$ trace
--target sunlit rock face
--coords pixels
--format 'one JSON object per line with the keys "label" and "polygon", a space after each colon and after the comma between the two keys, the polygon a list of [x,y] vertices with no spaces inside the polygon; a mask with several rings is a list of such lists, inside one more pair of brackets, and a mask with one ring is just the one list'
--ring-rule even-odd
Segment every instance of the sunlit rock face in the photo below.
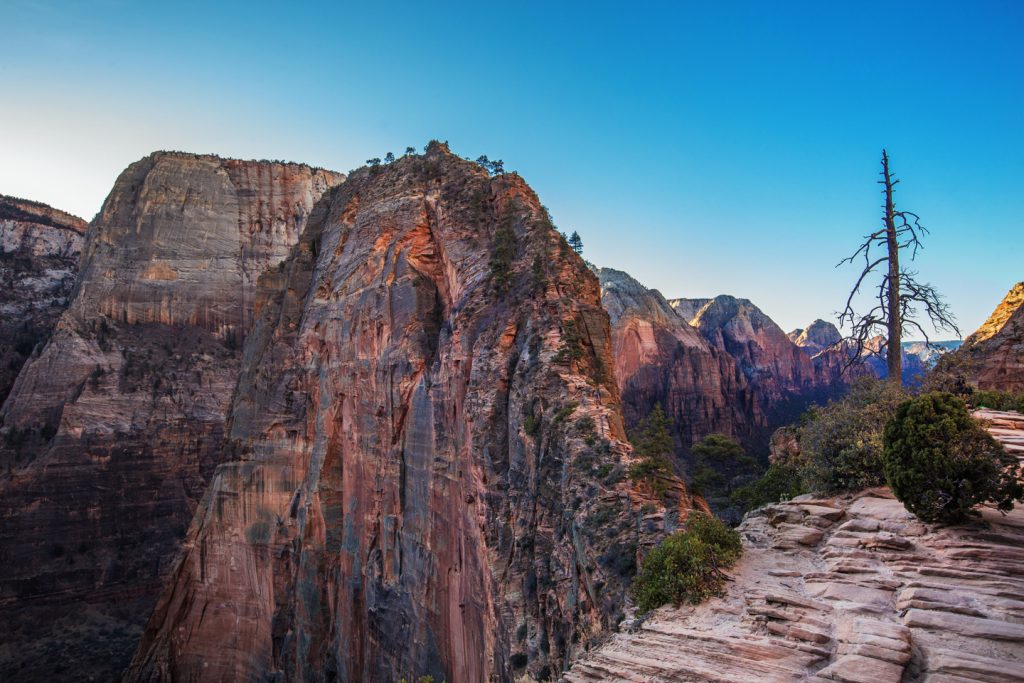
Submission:
{"label": "sunlit rock face", "polygon": [[230,459],[218,468],[188,534],[185,553],[153,614],[127,680],[304,680],[391,681],[426,676],[455,683],[552,677],[615,624],[638,554],[693,505],[680,481],[669,479],[669,512],[622,476],[632,457],[624,437],[607,315],[601,308],[597,280],[552,227],[532,190],[515,174],[494,177],[433,142],[426,153],[358,172],[321,202],[283,270],[262,277],[258,322],[245,347],[243,369],[229,420]]}
{"label": "sunlit rock face", "polygon": [[846,378],[837,375],[830,362],[815,362],[770,318],[748,300],[722,294],[709,301],[694,315],[693,324],[713,345],[723,349],[733,357],[758,396],[770,424],[776,425],[783,424],[793,419],[811,403],[824,401],[841,391]]}
{"label": "sunlit rock face", "polygon": [[698,312],[706,305],[711,302],[711,298],[676,298],[667,300],[669,304],[678,315],[691,325]]}
{"label": "sunlit rock face", "polygon": [[67,306],[78,270],[78,260],[87,223],[81,219],[40,203],[0,195],[0,406],[4,402],[21,368],[34,349],[45,345],[58,319]]}
{"label": "sunlit rock face", "polygon": [[950,355],[964,368],[969,383],[980,389],[1019,393],[1024,392],[1024,282],[1019,282],[1011,289],[983,325],[965,340],[960,350]]}
{"label": "sunlit rock face", "polygon": [[696,301],[675,299],[672,305],[656,290],[647,289],[627,274],[610,268],[599,268],[597,272],[602,288],[602,303],[611,316],[616,375],[622,397],[629,426],[644,418],[659,403],[671,419],[680,446],[685,449],[708,434],[719,433],[736,437],[742,441],[760,443],[768,427],[761,404],[732,356],[722,348],[714,345],[684,319],[690,309],[680,302]]}
{"label": "sunlit rock face", "polygon": [[838,329],[833,324],[820,319],[817,319],[806,328],[802,328],[791,331],[787,336],[808,355],[812,357],[840,342],[842,337]]}
{"label": "sunlit rock face", "polygon": [[114,679],[126,665],[199,500],[221,455],[225,418],[239,373],[240,347],[253,319],[257,277],[265,270],[276,268],[297,240],[317,199],[344,176],[298,164],[240,161],[177,153],[156,153],[126,168],[87,231],[77,287],[49,342],[22,369],[2,412],[0,556],[5,564],[0,583],[0,611],[19,644],[0,653],[0,667],[19,671],[22,680]]}

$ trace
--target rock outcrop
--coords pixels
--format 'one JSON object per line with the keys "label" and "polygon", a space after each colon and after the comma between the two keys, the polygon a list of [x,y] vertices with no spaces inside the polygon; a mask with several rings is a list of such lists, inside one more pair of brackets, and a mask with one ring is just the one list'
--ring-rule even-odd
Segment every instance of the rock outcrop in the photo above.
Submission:
{"label": "rock outcrop", "polygon": [[0,195],[0,407],[6,398],[20,369],[35,348],[45,345],[58,319],[67,306],[78,270],[78,259],[86,226],[84,220],[40,203]]}
{"label": "rock outcrop", "polygon": [[693,324],[714,346],[723,349],[733,357],[750,384],[758,394],[769,423],[776,426],[791,420],[812,402],[827,400],[842,388],[833,372],[826,366],[816,364],[776,323],[748,300],[722,294],[709,301],[694,315]]}
{"label": "rock outcrop", "polygon": [[749,444],[762,444],[767,427],[761,404],[731,355],[708,341],[678,313],[679,307],[674,307],[656,290],[649,290],[624,272],[601,267],[597,272],[601,285],[602,301],[611,318],[616,376],[622,396],[627,424],[632,425],[647,416],[656,404],[660,404],[673,422],[677,440],[684,450],[706,435],[717,433],[729,435]]}
{"label": "rock outcrop", "polygon": [[1024,681],[1024,509],[1005,515],[984,507],[982,520],[964,527],[928,527],[911,516],[883,487],[845,498],[815,499],[807,497],[762,508],[748,516],[740,527],[746,552],[733,571],[724,596],[695,607],[659,609],[631,630],[626,630],[576,664],[563,680],[573,683],[590,681],[651,683],[672,681],[747,682],[843,681],[849,683]]}
{"label": "rock outcrop", "polygon": [[216,463],[221,459],[225,418],[240,370],[240,347],[254,317],[257,276],[281,263],[301,232],[316,200],[344,176],[298,164],[240,161],[177,153],[155,153],[125,169],[89,228],[73,298],[48,342],[22,369],[1,414],[0,474],[0,615],[12,636],[0,657],[0,669],[18,671],[18,680],[112,679],[125,667]]}
{"label": "rock outcrop", "polygon": [[983,325],[965,340],[959,350],[952,355],[965,371],[968,382],[980,389],[1020,393],[1024,392],[1024,282],[1019,282],[1011,289]]}
{"label": "rock outcrop", "polygon": [[713,300],[709,298],[677,298],[675,299],[669,299],[668,302],[675,312],[688,323],[692,325],[694,320],[701,309]]}
{"label": "rock outcrop", "polygon": [[794,330],[787,335],[790,340],[804,351],[809,356],[814,356],[842,341],[842,336],[834,324],[817,318],[813,323],[806,328],[801,328]]}
{"label": "rock outcrop", "polygon": [[679,480],[669,479],[671,511],[622,476],[632,457],[624,437],[607,314],[601,308],[598,281],[554,230],[532,190],[515,174],[494,176],[433,142],[424,156],[406,156],[390,165],[358,171],[320,203],[283,269],[263,276],[256,328],[245,347],[243,369],[229,419],[230,459],[219,466],[189,531],[185,552],[159,602],[128,675],[130,681],[314,680],[391,681],[429,676],[454,683],[551,677],[615,625],[639,547],[652,542],[693,504]]}

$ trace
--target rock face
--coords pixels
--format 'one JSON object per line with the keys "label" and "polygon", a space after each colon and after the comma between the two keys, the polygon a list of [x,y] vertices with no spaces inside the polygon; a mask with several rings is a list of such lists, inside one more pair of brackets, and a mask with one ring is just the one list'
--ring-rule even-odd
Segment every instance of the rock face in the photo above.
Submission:
{"label": "rock face", "polygon": [[694,319],[699,311],[706,305],[713,300],[709,298],[677,298],[668,300],[668,303],[679,316],[692,325]]}
{"label": "rock face", "polygon": [[748,300],[725,295],[709,299],[665,299],[657,290],[648,290],[624,272],[607,268],[597,269],[602,285],[602,300],[611,317],[616,361],[616,374],[622,394],[627,422],[630,426],[647,415],[656,403],[660,403],[674,422],[682,457],[691,445],[708,434],[720,433],[735,437],[757,452],[766,449],[771,430],[792,420],[811,403],[824,401],[838,394],[849,381],[871,372],[865,363],[846,368],[849,352],[835,326],[820,320],[787,336],[770,318]]}
{"label": "rock face", "polygon": [[770,424],[776,425],[790,421],[811,402],[825,400],[833,395],[841,388],[829,365],[815,363],[778,325],[748,300],[722,294],[706,303],[693,318],[693,324],[713,345],[723,349],[733,357],[750,384],[757,393]]}
{"label": "rock face", "polygon": [[516,174],[495,177],[433,142],[424,156],[407,156],[388,166],[358,171],[320,203],[284,269],[262,277],[258,322],[244,350],[243,370],[229,418],[230,459],[219,466],[188,533],[186,550],[155,610],[127,677],[131,681],[315,680],[392,681],[429,675],[455,683],[557,675],[575,656],[617,622],[626,578],[633,573],[638,548],[653,541],[693,504],[680,482],[671,479],[672,510],[659,512],[654,500],[622,477],[632,456],[624,440],[618,393],[612,378],[612,343],[597,280],[554,230],[535,195]]}
{"label": "rock face", "polygon": [[73,287],[86,224],[84,220],[42,204],[0,195],[0,407],[6,398],[22,366],[35,347],[45,345],[59,317],[66,307]]}
{"label": "rock face", "polygon": [[0,617],[11,627],[12,647],[0,653],[0,669],[18,670],[20,680],[111,679],[128,663],[140,632],[222,450],[224,422],[240,369],[240,346],[253,319],[257,275],[281,262],[297,239],[316,200],[343,176],[302,165],[239,161],[176,153],[156,153],[129,166],[121,175],[88,231],[74,296],[47,345],[24,366],[2,411],[3,441],[0,451],[0,556],[4,565],[0,586]]}
{"label": "rock face", "polygon": [[731,355],[708,341],[679,314],[680,307],[671,305],[657,290],[649,290],[624,272],[601,267],[597,272],[601,285],[602,302],[611,317],[616,376],[621,393],[628,425],[632,425],[647,416],[656,404],[660,404],[673,422],[678,442],[685,449],[708,434],[719,433],[729,435],[748,443],[760,443],[767,428],[761,404]]}
{"label": "rock face", "polygon": [[965,365],[968,382],[980,389],[1019,393],[1024,392],[1024,281],[1014,286],[984,324],[965,340],[960,350],[953,355]]}
{"label": "rock face", "polygon": [[814,356],[842,341],[842,336],[837,328],[833,324],[817,318],[813,323],[806,328],[796,329],[787,335],[791,341],[803,350],[809,356]]}
{"label": "rock face", "polygon": [[566,682],[607,681],[819,682],[896,683],[903,681],[1024,681],[1024,510],[1018,509],[1004,517],[992,509],[983,509],[984,521],[961,527],[937,528],[918,523],[884,487],[849,497],[817,500],[807,497],[767,507],[749,515],[740,527],[746,552],[733,571],[724,596],[695,607],[658,609],[634,631],[621,633],[576,664],[564,678]]}

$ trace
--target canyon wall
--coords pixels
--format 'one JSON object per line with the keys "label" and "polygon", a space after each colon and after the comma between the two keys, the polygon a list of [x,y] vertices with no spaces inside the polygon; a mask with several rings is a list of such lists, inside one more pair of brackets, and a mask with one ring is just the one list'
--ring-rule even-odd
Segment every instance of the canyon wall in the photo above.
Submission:
{"label": "canyon wall", "polygon": [[968,382],[979,389],[1020,393],[1024,393],[1024,281],[1014,285],[982,326],[965,340],[959,350],[950,354],[950,361],[965,373]]}
{"label": "canyon wall", "polygon": [[227,461],[219,466],[189,531],[186,550],[150,621],[127,678],[132,681],[310,680],[391,681],[429,676],[452,683],[554,677],[620,620],[624,591],[639,554],[694,505],[680,481],[668,477],[668,506],[622,476],[631,459],[614,379],[611,335],[597,280],[557,233],[531,189],[515,174],[494,176],[432,142],[426,154],[357,172],[319,204],[284,268],[261,277],[257,325],[245,346],[243,368],[230,412]]}
{"label": "canyon wall", "polygon": [[12,636],[0,653],[2,668],[18,671],[20,680],[111,679],[126,665],[199,500],[221,456],[225,418],[240,369],[240,347],[253,320],[257,277],[283,260],[301,232],[316,200],[344,176],[298,164],[239,161],[179,153],[155,153],[126,168],[88,229],[73,297],[47,344],[22,369],[0,414],[4,439],[0,447],[0,558],[5,566],[0,585],[0,613]]}
{"label": "canyon wall", "polygon": [[629,427],[647,415],[656,403],[660,403],[673,421],[681,456],[685,461],[690,446],[708,434],[719,433],[734,437],[752,451],[766,453],[771,430],[796,418],[811,403],[824,401],[840,394],[849,381],[870,372],[862,363],[846,369],[847,352],[834,325],[818,320],[806,329],[788,335],[749,300],[724,295],[712,298],[666,300],[658,291],[645,288],[624,272],[600,267],[603,303],[611,316],[615,346],[616,371]]}
{"label": "canyon wall", "polygon": [[0,407],[6,398],[21,368],[36,347],[42,347],[49,338],[58,319],[67,306],[78,270],[78,260],[87,223],[81,219],[40,203],[0,195]]}
{"label": "canyon wall", "polygon": [[655,404],[660,404],[673,423],[676,438],[684,450],[708,434],[726,434],[751,445],[763,442],[768,426],[761,403],[733,357],[721,347],[712,344],[684,319],[690,309],[680,305],[681,299],[672,305],[656,290],[647,289],[627,274],[610,268],[599,268],[597,272],[602,288],[602,303],[611,316],[616,376],[622,396],[627,424],[631,426],[648,415]]}

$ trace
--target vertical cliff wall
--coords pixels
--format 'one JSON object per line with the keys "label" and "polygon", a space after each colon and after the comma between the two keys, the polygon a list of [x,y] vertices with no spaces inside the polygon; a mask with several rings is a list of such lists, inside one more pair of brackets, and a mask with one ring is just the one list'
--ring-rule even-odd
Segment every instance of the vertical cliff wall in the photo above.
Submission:
{"label": "vertical cliff wall", "polygon": [[824,350],[813,360],[770,318],[748,300],[722,295],[710,300],[695,314],[692,323],[711,344],[727,351],[735,360],[757,395],[770,425],[776,426],[792,421],[811,403],[824,401],[840,392],[847,377],[840,377],[839,370],[845,352]]}
{"label": "vertical cliff wall", "polygon": [[602,301],[611,318],[616,374],[622,396],[627,424],[632,425],[647,416],[655,404],[660,404],[672,421],[680,446],[685,449],[705,436],[716,433],[732,436],[751,445],[764,443],[768,427],[761,405],[733,357],[722,348],[714,346],[683,318],[689,308],[671,305],[657,290],[648,290],[627,274],[610,268],[602,268],[597,271],[602,286]]}
{"label": "vertical cliff wall", "polygon": [[120,177],[88,231],[74,296],[48,343],[21,371],[0,416],[4,440],[0,448],[0,559],[5,567],[0,582],[0,616],[11,631],[10,647],[0,652],[0,668],[17,670],[21,680],[111,680],[127,664],[147,615],[221,453],[225,417],[239,373],[240,347],[252,320],[257,276],[280,262],[297,239],[316,200],[343,176],[297,164],[240,161],[177,153],[156,153],[129,166]]}
{"label": "vertical cliff wall", "polygon": [[86,226],[82,219],[39,203],[0,195],[0,407],[6,398],[22,366],[35,348],[45,345],[58,319],[67,306],[78,270],[78,259]]}
{"label": "vertical cliff wall", "polygon": [[550,677],[615,624],[640,546],[650,543],[692,505],[683,485],[672,479],[669,511],[622,476],[632,456],[624,438],[607,315],[601,308],[597,280],[558,235],[530,188],[515,174],[494,177],[433,142],[427,153],[356,173],[319,205],[284,270],[264,275],[258,323],[245,348],[244,367],[230,415],[231,460],[219,466],[188,534],[187,551],[153,614],[127,679],[135,681],[305,680],[392,681],[428,675],[453,683]]}

